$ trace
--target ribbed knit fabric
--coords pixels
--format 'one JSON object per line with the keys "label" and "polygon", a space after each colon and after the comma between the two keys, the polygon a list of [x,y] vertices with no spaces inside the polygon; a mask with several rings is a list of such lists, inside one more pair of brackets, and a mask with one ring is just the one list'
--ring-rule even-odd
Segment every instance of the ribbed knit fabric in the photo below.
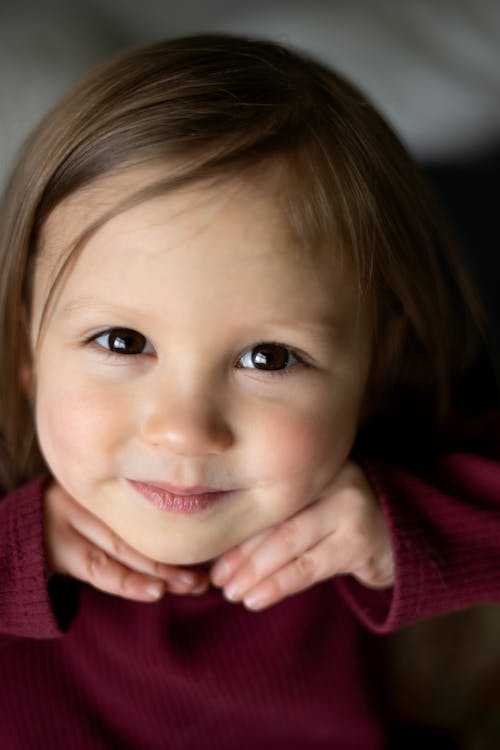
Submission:
{"label": "ribbed knit fabric", "polygon": [[248,613],[241,605],[229,604],[215,589],[199,597],[166,596],[155,604],[141,604],[115,598],[83,585],[67,633],[61,626],[63,611],[72,605],[61,590],[53,592],[53,611],[44,574],[41,502],[45,479],[37,480],[0,501],[0,747],[8,750],[43,749],[234,750],[266,749],[307,750],[378,750],[385,747],[382,707],[384,639],[369,632],[385,633],[415,620],[481,602],[500,600],[500,464],[486,446],[482,457],[473,453],[448,452],[417,474],[374,460],[362,461],[368,476],[377,490],[391,530],[396,560],[396,584],[390,591],[368,591],[349,577],[328,581],[260,613]]}
{"label": "ribbed knit fabric", "polygon": [[[328,582],[261,613],[249,613],[240,605],[228,604],[216,589],[200,597],[167,596],[155,604],[132,603],[81,585],[79,610],[67,634],[55,629],[43,581],[43,558],[40,545],[32,544],[21,567],[17,558],[10,572],[5,564],[2,573],[12,581],[7,597],[2,582],[1,630],[5,632],[4,622],[19,623],[19,638],[0,636],[0,749],[90,750],[132,748],[139,750],[250,750],[256,747],[301,750],[308,748],[377,749],[382,747],[381,731],[369,689],[368,663],[360,660],[366,636]],[[36,482],[1,501],[0,549],[12,544],[2,520],[6,505],[20,508],[15,546],[26,550],[25,543],[40,534],[40,482]],[[35,604],[28,613],[23,568],[30,569],[30,581],[41,581],[38,591],[30,587]],[[369,663],[377,657],[375,645]],[[32,638],[36,629],[43,640]]]}
{"label": "ribbed knit fabric", "polygon": [[40,638],[48,638],[57,635],[59,631],[52,609],[45,578],[42,521],[42,508],[40,500],[47,478],[43,477],[1,500],[0,507],[0,635],[9,634],[25,637]]}
{"label": "ribbed knit fabric", "polygon": [[380,592],[373,592],[347,577],[337,583],[346,602],[362,622],[374,632],[387,633],[412,622],[479,604],[500,601],[500,464],[498,460],[465,454],[451,453],[438,459],[434,465],[433,482],[413,475],[397,468],[371,461],[363,461],[363,466],[377,492],[389,524],[396,564],[396,579],[391,597],[384,602]]}

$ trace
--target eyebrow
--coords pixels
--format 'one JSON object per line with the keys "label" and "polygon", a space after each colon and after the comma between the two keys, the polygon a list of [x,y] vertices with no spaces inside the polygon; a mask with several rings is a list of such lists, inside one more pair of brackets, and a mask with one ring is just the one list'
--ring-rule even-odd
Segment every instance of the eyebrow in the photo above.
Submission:
{"label": "eyebrow", "polygon": [[[93,312],[113,317],[126,316],[144,318],[149,316],[143,310],[125,303],[119,305],[113,304],[86,294],[68,302],[60,309],[59,314],[64,317],[84,312],[90,308]],[[270,321],[262,321],[262,324],[267,326],[271,325],[292,331],[303,330],[317,335],[334,334],[339,328],[339,321],[334,315],[315,318],[303,318],[297,319],[275,318]]]}
{"label": "eyebrow", "polygon": [[120,303],[119,307],[115,304],[111,304],[99,299],[86,295],[77,298],[66,303],[60,310],[60,314],[65,315],[77,314],[85,311],[90,308],[94,312],[101,313],[107,315],[129,315],[144,316],[144,311],[138,308],[134,308],[126,303]]}

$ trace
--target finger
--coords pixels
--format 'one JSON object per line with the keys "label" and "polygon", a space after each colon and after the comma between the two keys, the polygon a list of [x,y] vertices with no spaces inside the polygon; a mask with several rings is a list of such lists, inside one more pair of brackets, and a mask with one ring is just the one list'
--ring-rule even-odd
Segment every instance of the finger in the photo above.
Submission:
{"label": "finger", "polygon": [[[75,556],[77,552],[95,547],[102,549],[104,553],[115,559],[127,568],[143,575],[143,580],[161,579],[174,593],[197,593],[208,588],[208,575],[205,571],[186,570],[154,561],[149,559],[125,543],[101,521],[84,508],[69,495],[56,487],[54,493],[45,499],[45,527],[47,564],[49,572],[80,576],[74,572],[79,569]],[[51,539],[57,539],[57,544],[51,543]]]}
{"label": "finger", "polygon": [[210,581],[207,579],[195,584],[191,584],[188,586],[176,583],[175,579],[171,582],[165,582],[169,593],[180,595],[199,595],[205,593],[208,589]]}
{"label": "finger", "polygon": [[331,535],[304,553],[275,572],[261,583],[246,592],[242,602],[248,609],[259,610],[276,603],[286,597],[304,590],[323,580],[327,579],[340,572],[335,561],[335,540]]}
{"label": "finger", "polygon": [[350,573],[365,585],[375,589],[388,587],[394,583],[393,561],[391,554],[380,558],[376,555],[373,555],[355,569],[351,555],[345,555],[339,545],[335,534],[330,534],[313,547],[271,575],[265,580],[246,592],[243,598],[244,605],[251,610],[259,610],[276,603],[284,598],[309,588],[319,582],[340,574]]}
{"label": "finger", "polygon": [[191,570],[187,571],[182,568],[172,567],[168,575],[162,576],[162,580],[166,582],[168,588],[172,593],[183,594],[200,594],[205,592],[208,588],[210,582],[207,574],[203,571],[195,571]]}
{"label": "finger", "polygon": [[141,574],[146,577],[160,579],[166,582],[170,590],[179,593],[186,593],[197,590],[208,585],[208,576],[201,571],[187,570],[163,563],[158,562],[142,554],[129,545],[99,519],[75,503],[79,509],[71,515],[71,525],[75,532],[88,541],[96,548],[102,551],[110,558],[126,568]]}
{"label": "finger", "polygon": [[274,532],[275,526],[262,531],[246,540],[239,545],[223,553],[212,567],[210,571],[210,580],[216,586],[223,586],[236,572],[246,561],[251,554]]}
{"label": "finger", "polygon": [[267,537],[254,552],[238,569],[230,580],[225,584],[224,594],[229,600],[236,601],[241,600],[249,589],[255,587],[258,582],[268,578],[271,574],[302,555],[310,548],[317,544],[326,536],[335,533],[330,529],[334,522],[331,512],[327,527],[320,503],[316,503],[313,510],[308,509],[300,512],[277,527],[272,534]]}
{"label": "finger", "polygon": [[160,599],[167,589],[166,581],[137,572],[119,562],[75,532],[67,535],[66,539],[60,541],[66,547],[65,556],[68,574],[105,592],[138,601],[154,601]]}
{"label": "finger", "polygon": [[76,515],[72,515],[69,522],[76,532],[115,559],[142,573],[156,574],[159,578],[162,573],[168,573],[169,567],[147,557],[130,546],[99,519],[91,514],[84,511]]}

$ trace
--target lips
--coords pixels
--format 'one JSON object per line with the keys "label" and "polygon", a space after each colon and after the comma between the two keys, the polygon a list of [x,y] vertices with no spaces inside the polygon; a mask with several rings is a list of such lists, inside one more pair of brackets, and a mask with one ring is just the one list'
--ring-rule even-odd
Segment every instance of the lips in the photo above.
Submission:
{"label": "lips", "polygon": [[230,491],[216,490],[198,486],[186,488],[178,488],[162,482],[146,482],[128,479],[129,485],[146,500],[161,511],[188,514],[199,513],[215,505],[230,494]]}

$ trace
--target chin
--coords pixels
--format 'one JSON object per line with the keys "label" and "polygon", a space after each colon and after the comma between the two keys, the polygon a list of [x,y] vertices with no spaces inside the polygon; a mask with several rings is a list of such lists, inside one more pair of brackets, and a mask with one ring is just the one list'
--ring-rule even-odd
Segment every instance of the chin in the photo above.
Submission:
{"label": "chin", "polygon": [[152,545],[144,540],[135,540],[129,542],[133,547],[144,555],[158,562],[169,565],[184,566],[192,566],[202,564],[213,561],[229,548],[227,545],[214,543],[209,544],[205,543],[197,545],[192,543],[188,545],[185,542],[180,545]]}

